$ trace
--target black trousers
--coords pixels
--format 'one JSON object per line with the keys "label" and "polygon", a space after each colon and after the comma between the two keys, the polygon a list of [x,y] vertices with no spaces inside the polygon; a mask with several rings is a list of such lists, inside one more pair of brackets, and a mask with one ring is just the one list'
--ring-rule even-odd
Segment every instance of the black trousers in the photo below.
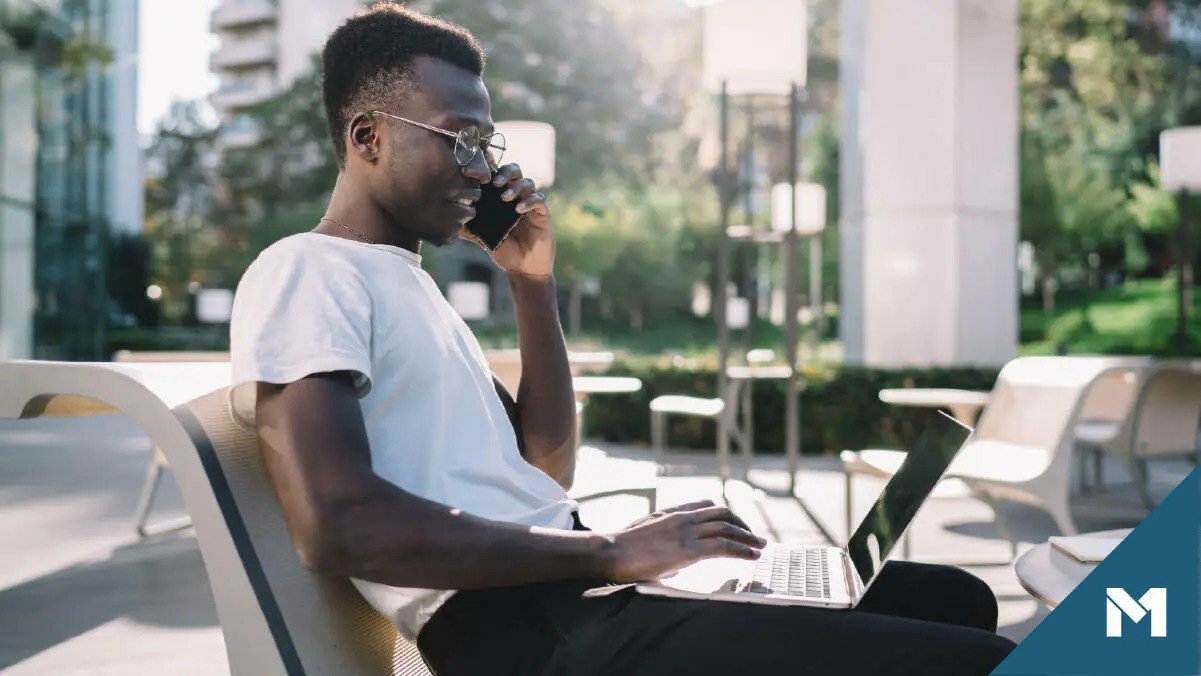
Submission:
{"label": "black trousers", "polygon": [[599,598],[581,598],[582,591],[605,583],[598,580],[577,580],[458,592],[434,614],[418,636],[418,647],[438,676],[490,674],[651,675],[750,674],[987,674],[1009,654],[1015,644],[995,634],[998,604],[990,588],[975,576],[954,567],[890,561],[854,611],[649,597],[627,589]]}

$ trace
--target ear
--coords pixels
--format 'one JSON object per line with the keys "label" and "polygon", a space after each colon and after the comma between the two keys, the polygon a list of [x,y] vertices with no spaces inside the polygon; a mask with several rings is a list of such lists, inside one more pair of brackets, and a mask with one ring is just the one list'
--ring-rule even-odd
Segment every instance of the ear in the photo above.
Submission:
{"label": "ear", "polygon": [[346,148],[349,154],[354,154],[371,164],[376,164],[380,155],[380,147],[381,141],[376,120],[371,116],[365,113],[357,113],[348,123]]}

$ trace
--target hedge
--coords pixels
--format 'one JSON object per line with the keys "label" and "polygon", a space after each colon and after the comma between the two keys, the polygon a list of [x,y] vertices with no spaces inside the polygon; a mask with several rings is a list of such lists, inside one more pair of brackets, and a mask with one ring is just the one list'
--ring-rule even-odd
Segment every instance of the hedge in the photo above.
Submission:
{"label": "hedge", "polygon": [[[891,406],[878,400],[879,389],[906,387],[928,387],[991,390],[999,370],[995,368],[873,369],[848,366],[805,371],[800,408],[802,454],[835,454],[841,450],[873,447],[890,448],[902,447],[913,441],[934,413],[933,409]],[[605,375],[638,377],[644,385],[640,392],[628,395],[595,395],[589,399],[585,435],[607,441],[649,445],[650,431],[649,401],[665,393],[710,397],[716,396],[716,371],[633,365],[617,363]],[[783,453],[784,439],[785,384],[781,381],[757,381],[752,385],[756,452]],[[715,449],[715,422],[699,418],[668,416],[668,444],[673,448]]]}

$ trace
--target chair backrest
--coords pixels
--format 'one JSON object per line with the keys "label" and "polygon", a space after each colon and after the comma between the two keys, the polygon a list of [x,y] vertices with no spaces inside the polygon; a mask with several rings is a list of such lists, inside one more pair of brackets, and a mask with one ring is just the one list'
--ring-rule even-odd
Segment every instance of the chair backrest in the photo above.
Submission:
{"label": "chair backrest", "polygon": [[1142,371],[1138,369],[1112,369],[1099,375],[1090,387],[1081,412],[1081,420],[1099,420],[1113,422],[1123,422],[1130,418],[1138,394]]}
{"label": "chair backrest", "polygon": [[236,424],[230,412],[228,390],[223,388],[180,406],[173,411],[194,444],[202,472],[172,463],[178,483],[190,489],[201,483],[212,492],[226,527],[227,542],[214,542],[210,531],[208,547],[230,549],[237,555],[205,558],[224,633],[232,672],[236,674],[429,674],[414,646],[399,636],[391,623],[372,609],[346,579],[319,576],[304,568],[294,550],[279,505],[263,465],[255,434]]}
{"label": "chair backrest", "polygon": [[1110,369],[1120,367],[1121,361],[1095,357],[1021,357],[1008,362],[998,376],[990,402],[980,418],[976,432],[976,439],[987,439],[1042,448],[1052,450],[1061,447],[1072,432],[1072,427],[1079,414],[1090,385],[1100,375]]}
{"label": "chair backrest", "polygon": [[1140,358],[1081,357],[1022,357],[1009,362],[1000,373],[989,404],[976,427],[975,441],[990,440],[1036,448],[1044,450],[1046,464],[1031,481],[1045,482],[1051,485],[1065,485],[1069,473],[1076,426],[1091,386],[1100,376],[1116,369],[1145,368],[1149,360]]}
{"label": "chair backrest", "polygon": [[1201,422],[1201,374],[1173,366],[1166,366],[1152,371],[1139,398],[1134,417],[1134,454],[1139,457],[1148,457],[1174,455],[1193,455],[1197,453],[1198,426]]}

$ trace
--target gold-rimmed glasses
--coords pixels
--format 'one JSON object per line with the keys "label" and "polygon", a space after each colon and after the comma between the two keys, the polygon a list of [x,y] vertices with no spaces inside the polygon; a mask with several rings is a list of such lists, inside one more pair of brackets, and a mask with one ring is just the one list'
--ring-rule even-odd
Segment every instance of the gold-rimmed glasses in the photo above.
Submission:
{"label": "gold-rimmed glasses", "polygon": [[469,125],[455,132],[382,111],[375,110],[368,113],[372,115],[382,115],[455,139],[454,156],[460,167],[467,167],[481,150],[485,152],[485,160],[493,172],[500,167],[500,160],[505,149],[505,138],[499,131],[489,135],[482,135],[478,127]]}

